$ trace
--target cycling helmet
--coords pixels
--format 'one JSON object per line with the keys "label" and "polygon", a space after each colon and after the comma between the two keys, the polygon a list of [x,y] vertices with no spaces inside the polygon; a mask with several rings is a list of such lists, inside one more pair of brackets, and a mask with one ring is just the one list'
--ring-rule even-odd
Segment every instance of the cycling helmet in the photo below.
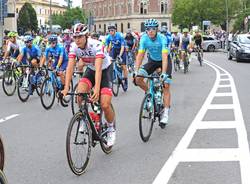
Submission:
{"label": "cycling helmet", "polygon": [[178,29],[174,27],[173,29],[172,27],[172,32],[174,33],[178,33]]}
{"label": "cycling helmet", "polygon": [[16,32],[10,31],[12,32],[9,32],[7,36],[10,37],[16,37],[18,34]]}
{"label": "cycling helmet", "polygon": [[70,29],[65,29],[63,33],[66,34],[70,34],[71,33]]}
{"label": "cycling helmet", "polygon": [[116,25],[112,23],[113,24],[108,25],[108,30],[113,29],[117,30],[116,29]]}
{"label": "cycling helmet", "polygon": [[58,40],[58,39],[57,35],[53,34],[49,36],[48,41],[51,42],[57,42]]}
{"label": "cycling helmet", "polygon": [[188,33],[189,32],[188,28],[184,28],[183,31],[183,33]]}
{"label": "cycling helmet", "polygon": [[33,39],[34,38],[30,35],[26,35],[23,40],[25,41],[23,42],[31,42]]}
{"label": "cycling helmet", "polygon": [[128,34],[132,34],[132,30],[130,29],[128,29],[126,33]]}
{"label": "cycling helmet", "polygon": [[89,33],[88,26],[84,24],[80,23],[78,23],[74,25],[73,32],[73,36],[78,36],[85,35]]}
{"label": "cycling helmet", "polygon": [[161,33],[167,33],[168,28],[166,27],[168,26],[162,26],[161,29]]}
{"label": "cycling helmet", "polygon": [[158,27],[159,25],[158,21],[155,19],[148,19],[144,22],[144,26],[147,28],[148,27]]}
{"label": "cycling helmet", "polygon": [[98,32],[94,32],[92,33],[91,34],[91,38],[94,38],[99,39],[100,35]]}

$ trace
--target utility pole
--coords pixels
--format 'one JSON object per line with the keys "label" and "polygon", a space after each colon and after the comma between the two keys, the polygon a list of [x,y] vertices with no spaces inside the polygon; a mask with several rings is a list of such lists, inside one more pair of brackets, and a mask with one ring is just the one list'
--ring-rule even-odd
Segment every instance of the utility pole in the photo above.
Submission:
{"label": "utility pole", "polygon": [[50,0],[50,16],[49,14],[50,18],[49,16],[50,28],[50,33],[52,30],[52,12],[51,8],[52,4],[52,0]]}

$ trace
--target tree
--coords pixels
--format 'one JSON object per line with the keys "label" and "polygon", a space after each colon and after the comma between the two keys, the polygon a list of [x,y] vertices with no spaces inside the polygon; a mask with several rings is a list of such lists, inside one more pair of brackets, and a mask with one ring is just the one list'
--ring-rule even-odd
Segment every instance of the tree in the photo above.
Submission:
{"label": "tree", "polygon": [[17,24],[18,30],[22,30],[22,33],[29,31],[36,32],[38,29],[38,22],[36,13],[34,9],[30,3],[26,2],[21,9],[19,13],[18,19],[17,20]]}
{"label": "tree", "polygon": [[70,28],[72,28],[70,27],[75,24],[73,23],[77,20],[82,23],[86,23],[86,16],[82,9],[81,10],[78,6],[77,8],[68,9],[62,14],[64,15],[52,15],[52,24],[56,24],[60,25],[63,29]]}
{"label": "tree", "polygon": [[[191,24],[202,26],[202,21],[206,20],[210,20],[213,24],[220,25],[221,25],[225,24],[226,20],[226,9],[225,0],[175,0],[174,4],[173,15],[173,23],[177,25],[182,25],[182,27],[190,27]],[[234,18],[240,8],[242,8],[242,0],[228,0],[229,21]]]}

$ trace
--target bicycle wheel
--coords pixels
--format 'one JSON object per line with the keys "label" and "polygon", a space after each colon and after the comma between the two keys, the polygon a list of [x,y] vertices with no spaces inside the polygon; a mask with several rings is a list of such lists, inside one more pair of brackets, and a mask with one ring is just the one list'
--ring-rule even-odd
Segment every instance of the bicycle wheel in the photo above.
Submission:
{"label": "bicycle wheel", "polygon": [[153,99],[151,94],[147,94],[144,98],[141,105],[139,119],[139,130],[141,139],[145,142],[147,142],[149,139],[152,133],[153,124],[155,120],[154,118],[155,108]]}
{"label": "bicycle wheel", "polygon": [[51,82],[51,77],[50,79],[49,77],[45,79],[43,83],[41,88],[41,92],[40,97],[42,105],[46,110],[50,109],[52,107],[55,100],[56,91],[52,81]]}
{"label": "bicycle wheel", "polygon": [[19,78],[18,82],[18,86],[17,90],[19,99],[23,102],[26,102],[28,99],[30,95],[30,93],[32,89],[31,89],[32,87],[30,83],[30,76],[27,76],[26,72],[25,74],[24,74]]}
{"label": "bicycle wheel", "polygon": [[[100,126],[101,126],[98,133],[99,133],[99,136],[103,138],[105,141],[104,143],[104,141],[101,140],[100,143],[101,148],[103,152],[107,154],[111,153],[112,149],[113,146],[107,146],[107,144],[105,142],[107,142],[106,139],[107,141],[107,130],[108,128],[107,123],[104,117],[103,113],[101,113],[100,117],[101,115],[100,121],[101,119]],[[116,120],[115,118],[114,123],[115,129],[116,127]],[[111,106],[114,112],[115,112],[112,103]]]}
{"label": "bicycle wheel", "polygon": [[7,179],[5,175],[1,169],[0,171],[0,184],[7,184]]}
{"label": "bicycle wheel", "polygon": [[3,170],[4,166],[5,156],[4,147],[1,137],[0,138],[0,170]]}
{"label": "bicycle wheel", "polygon": [[39,97],[41,95],[41,91],[42,85],[46,77],[46,71],[42,70],[40,70],[39,72],[38,70],[36,85],[36,91]]}
{"label": "bicycle wheel", "polygon": [[92,141],[92,133],[89,121],[88,120],[82,113],[83,112],[78,112],[72,118],[68,127],[66,141],[66,151],[68,163],[72,172],[76,175],[80,175],[84,173],[88,164],[90,158]]}
{"label": "bicycle wheel", "polygon": [[6,70],[3,75],[2,85],[4,93],[8,96],[12,96],[15,92],[16,88],[16,78],[13,70]]}
{"label": "bicycle wheel", "polygon": [[112,92],[115,97],[117,97],[119,92],[119,87],[120,85],[118,76],[116,71],[114,71],[113,74],[112,88]]}
{"label": "bicycle wheel", "polygon": [[[76,95],[72,95],[71,98],[71,110],[73,115],[77,112],[79,108],[77,100],[77,96]],[[78,83],[74,86],[73,91],[73,92],[77,93],[77,91]]]}

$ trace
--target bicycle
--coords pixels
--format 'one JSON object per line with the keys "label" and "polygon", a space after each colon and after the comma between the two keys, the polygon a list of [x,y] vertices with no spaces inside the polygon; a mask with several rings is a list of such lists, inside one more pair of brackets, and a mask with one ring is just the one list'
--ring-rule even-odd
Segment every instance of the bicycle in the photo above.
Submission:
{"label": "bicycle", "polygon": [[17,60],[13,58],[9,58],[3,63],[2,61],[1,66],[1,67],[3,71],[2,82],[2,86],[4,93],[8,96],[13,96],[16,90],[17,84],[18,79],[19,79],[22,74],[22,72],[19,67],[17,63]]}
{"label": "bicycle", "polygon": [[184,74],[186,74],[189,70],[189,55],[188,50],[185,50],[181,52],[184,52],[184,58],[183,62],[184,66]]}
{"label": "bicycle", "polygon": [[115,97],[117,97],[119,92],[119,88],[121,84],[122,87],[124,92],[125,91],[126,91],[124,87],[125,87],[124,84],[125,83],[124,79],[123,72],[119,59],[118,58],[114,60],[112,60],[113,66],[113,71],[112,88],[112,92]]}
{"label": "bicycle", "polygon": [[127,62],[128,60],[127,65],[129,73],[133,73],[134,71],[134,59],[135,61],[134,56],[134,51],[133,53],[130,49],[127,53]]}
{"label": "bicycle", "polygon": [[[103,114],[99,103],[93,103],[90,99],[90,93],[69,93],[66,95],[72,95],[82,97],[83,103],[81,104],[78,112],[74,114],[70,122],[67,130],[66,143],[66,151],[68,163],[72,172],[76,175],[80,175],[85,172],[90,158],[91,151],[91,147],[95,147],[99,141],[101,148],[104,153],[109,154],[112,150],[112,146],[107,146],[107,131],[108,127],[107,123],[103,120]],[[74,160],[74,153],[79,153]],[[80,153],[81,151],[87,151],[84,153]],[[77,163],[78,160],[81,163]],[[83,147],[86,146],[86,148]]]}
{"label": "bicycle", "polygon": [[44,67],[40,67],[36,69],[33,66],[29,65],[22,65],[19,67],[24,68],[25,68],[25,71],[21,76],[18,81],[18,88],[17,90],[19,99],[23,102],[26,102],[29,98],[29,96],[33,94],[34,90],[36,90],[36,92],[40,97],[41,93],[41,85],[47,73],[46,69]]}
{"label": "bicycle", "polygon": [[170,49],[173,51],[171,53],[173,54],[171,54],[174,65],[174,70],[176,71],[180,70],[180,62],[179,57],[178,50],[179,49],[175,48]]}
{"label": "bicycle", "polygon": [[202,66],[202,60],[201,53],[201,49],[199,45],[198,44],[195,48],[195,52],[196,52],[197,59],[199,62],[200,66]]}
{"label": "bicycle", "polygon": [[[150,76],[146,76],[140,75],[136,77],[142,77],[148,79],[148,84],[149,88],[144,97],[141,104],[139,118],[139,130],[140,136],[143,142],[147,142],[149,139],[152,133],[153,125],[156,121],[158,117],[159,126],[160,124],[161,126],[160,121],[161,115],[164,111],[163,98],[163,84],[160,79],[160,75],[159,74],[155,72]],[[144,122],[144,120],[148,121],[149,122]],[[147,126],[146,128],[144,127]]]}
{"label": "bicycle", "polygon": [[7,184],[7,180],[5,175],[3,171],[4,167],[5,157],[4,147],[1,137],[0,138],[0,184]]}
{"label": "bicycle", "polygon": [[[67,107],[70,101],[70,98],[62,98],[62,95],[61,97],[60,92],[63,88],[62,83],[59,77],[58,76],[58,72],[52,69],[48,68],[47,67],[48,73],[41,86],[41,93],[40,98],[42,106],[47,110],[51,108],[53,106],[55,99],[56,96],[58,100],[58,104],[60,102],[63,107]],[[73,83],[71,80],[71,88],[72,90]],[[46,100],[48,97],[48,101]]]}

